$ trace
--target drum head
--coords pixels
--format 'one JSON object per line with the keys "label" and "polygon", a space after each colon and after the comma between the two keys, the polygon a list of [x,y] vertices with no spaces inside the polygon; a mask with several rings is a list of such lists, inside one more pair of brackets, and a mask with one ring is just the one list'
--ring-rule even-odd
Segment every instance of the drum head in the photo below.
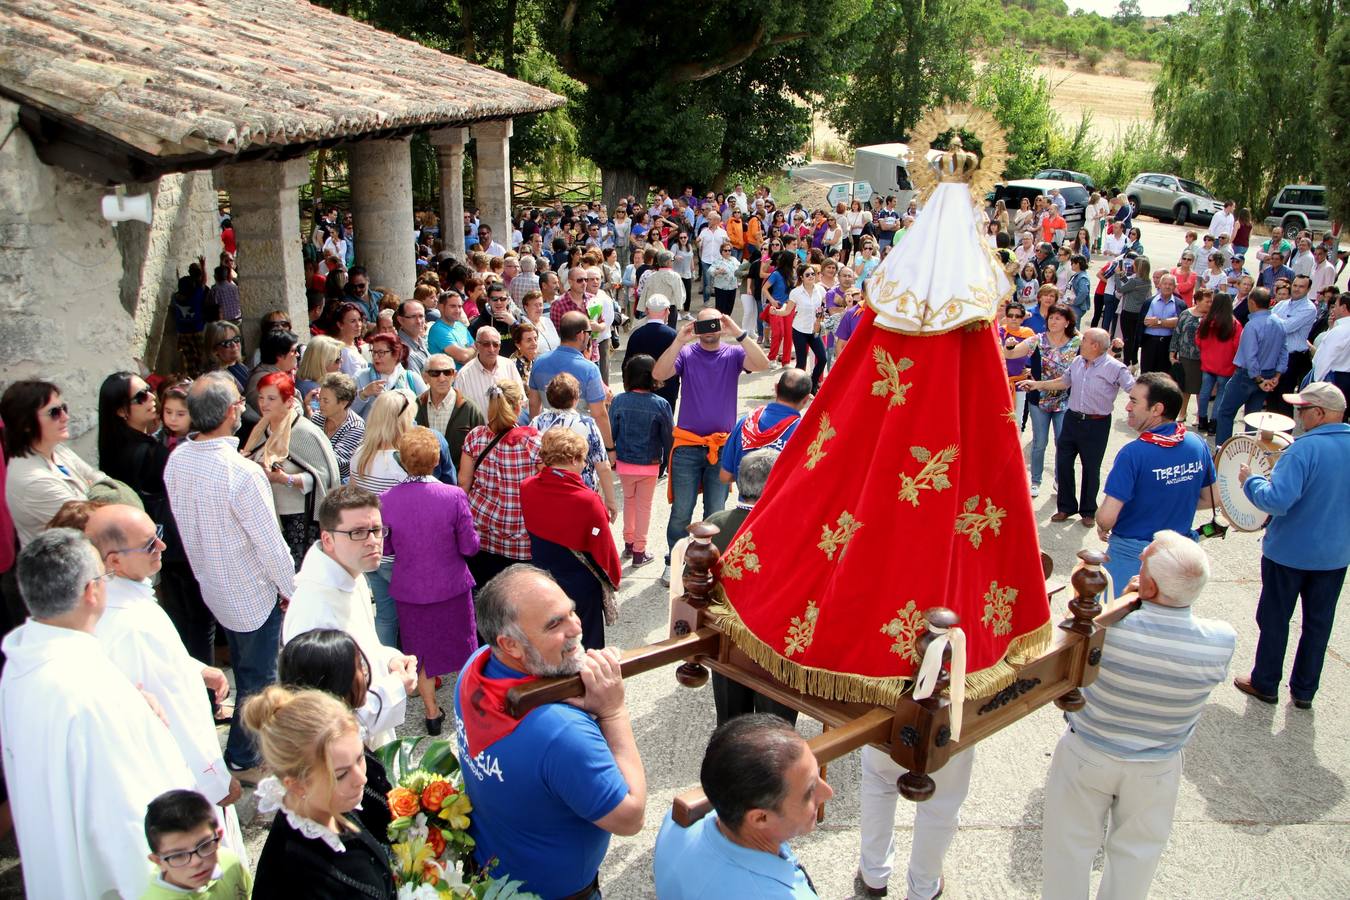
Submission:
{"label": "drum head", "polygon": [[1256,431],[1281,432],[1291,432],[1295,426],[1295,421],[1291,418],[1271,411],[1259,411],[1244,415],[1243,422],[1249,427]]}
{"label": "drum head", "polygon": [[1246,464],[1253,474],[1269,475],[1278,456],[1264,448],[1254,436],[1239,433],[1222,445],[1216,460],[1217,479],[1216,484],[1219,508],[1234,529],[1246,532],[1256,531],[1263,528],[1270,516],[1253,505],[1243,492],[1238,478],[1239,468]]}

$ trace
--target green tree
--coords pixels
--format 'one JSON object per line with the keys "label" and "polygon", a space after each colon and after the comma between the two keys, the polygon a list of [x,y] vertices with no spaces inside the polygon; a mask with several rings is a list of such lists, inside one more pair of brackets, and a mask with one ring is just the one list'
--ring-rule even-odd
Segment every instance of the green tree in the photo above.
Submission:
{"label": "green tree", "polygon": [[1050,105],[1051,88],[1047,79],[1036,73],[1031,55],[1017,46],[1000,50],[980,72],[975,96],[977,104],[988,109],[1005,129],[1010,160],[1005,175],[1009,179],[1026,177],[1049,162],[1050,135],[1058,123]]}
{"label": "green tree", "polygon": [[861,56],[846,89],[833,98],[826,118],[854,146],[901,140],[929,107],[949,101],[966,99],[973,74],[970,51],[983,23],[989,22],[987,3],[964,4],[959,0],[883,0],[874,4],[870,13],[853,27],[859,39]]}
{"label": "green tree", "polygon": [[1317,59],[1303,56],[1299,67],[1280,65],[1271,48],[1288,48],[1291,53],[1307,47],[1312,2],[1246,3],[1229,0],[1195,0],[1188,16],[1181,17],[1161,33],[1164,47],[1153,101],[1169,142],[1182,153],[1193,172],[1221,196],[1258,210],[1265,209],[1275,190],[1285,182],[1306,180],[1317,172],[1315,128],[1309,127],[1306,103],[1292,100],[1309,97],[1309,63],[1315,69]]}
{"label": "green tree", "polygon": [[1343,21],[1329,37],[1318,74],[1322,89],[1318,92],[1320,148],[1322,181],[1328,188],[1332,219],[1343,223],[1350,222],[1350,21]]}
{"label": "green tree", "polygon": [[1133,24],[1141,21],[1143,17],[1140,5],[1138,0],[1120,0],[1116,12],[1113,17],[1116,22],[1123,25]]}

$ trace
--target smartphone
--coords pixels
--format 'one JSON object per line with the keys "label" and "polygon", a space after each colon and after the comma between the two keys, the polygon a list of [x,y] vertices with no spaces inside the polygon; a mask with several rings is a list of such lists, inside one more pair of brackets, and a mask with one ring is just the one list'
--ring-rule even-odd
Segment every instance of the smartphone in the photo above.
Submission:
{"label": "smartphone", "polygon": [[699,320],[694,323],[694,334],[712,334],[720,332],[721,328],[721,322],[717,319],[709,319],[705,320]]}
{"label": "smartphone", "polygon": [[1124,271],[1127,276],[1133,276],[1134,272],[1134,264],[1133,260],[1127,258],[1123,263]]}

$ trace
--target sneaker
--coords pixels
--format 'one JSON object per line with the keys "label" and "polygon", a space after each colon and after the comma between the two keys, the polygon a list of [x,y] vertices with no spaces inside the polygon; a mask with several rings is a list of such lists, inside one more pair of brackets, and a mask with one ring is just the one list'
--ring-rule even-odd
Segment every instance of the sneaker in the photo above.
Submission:
{"label": "sneaker", "polygon": [[624,548],[621,559],[628,559],[633,557],[633,544],[625,542]]}
{"label": "sneaker", "polygon": [[670,565],[666,565],[659,579],[660,582],[663,586],[670,587],[671,569]]}
{"label": "sneaker", "polygon": [[644,551],[633,551],[631,558],[633,568],[640,567],[652,561],[654,556]]}
{"label": "sneaker", "polygon": [[694,317],[690,312],[686,311],[681,313],[679,317],[679,321],[693,321]]}
{"label": "sneaker", "polygon": [[1032,484],[1030,490],[1030,496],[1033,498],[1038,498],[1040,491],[1040,484]]}

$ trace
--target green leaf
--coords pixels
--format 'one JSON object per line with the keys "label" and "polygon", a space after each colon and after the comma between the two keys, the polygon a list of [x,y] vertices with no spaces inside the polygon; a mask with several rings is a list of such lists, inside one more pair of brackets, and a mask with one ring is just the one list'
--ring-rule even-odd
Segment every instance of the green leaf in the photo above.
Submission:
{"label": "green leaf", "polygon": [[460,767],[454,751],[454,743],[447,739],[432,740],[425,750],[420,762],[420,768],[438,775],[449,776],[459,771]]}

